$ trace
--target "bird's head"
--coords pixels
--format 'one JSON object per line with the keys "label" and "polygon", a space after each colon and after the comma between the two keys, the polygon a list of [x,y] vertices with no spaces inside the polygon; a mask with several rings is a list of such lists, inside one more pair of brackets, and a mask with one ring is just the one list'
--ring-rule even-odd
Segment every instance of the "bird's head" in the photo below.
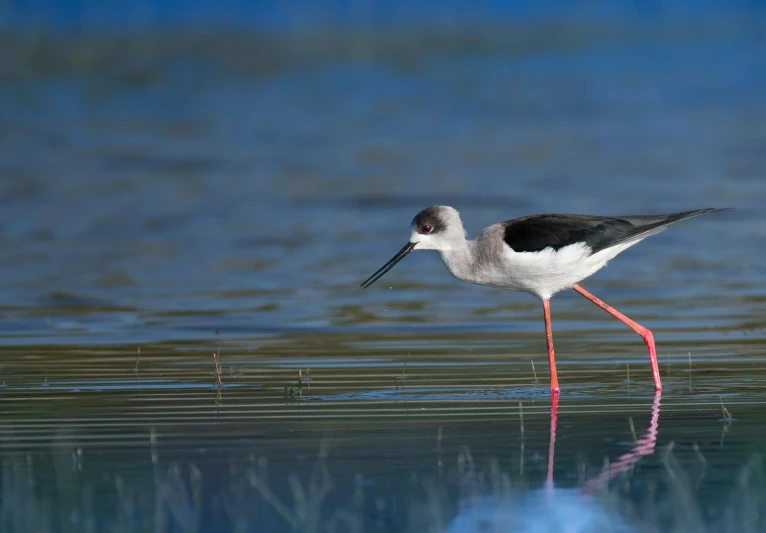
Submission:
{"label": "bird's head", "polygon": [[450,249],[461,240],[465,238],[465,232],[458,211],[450,206],[433,206],[423,210],[416,215],[412,221],[409,243],[415,244],[417,250],[432,250],[445,251]]}
{"label": "bird's head", "polygon": [[432,206],[421,211],[413,219],[410,227],[411,231],[409,242],[388,262],[362,284],[362,288],[367,288],[380,278],[413,250],[427,250],[448,251],[465,239],[465,232],[458,211],[448,206]]}

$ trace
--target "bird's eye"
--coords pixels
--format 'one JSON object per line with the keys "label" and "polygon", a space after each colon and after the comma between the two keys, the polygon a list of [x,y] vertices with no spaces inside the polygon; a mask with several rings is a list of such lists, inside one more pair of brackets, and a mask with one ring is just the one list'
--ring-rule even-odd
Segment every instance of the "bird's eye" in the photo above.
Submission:
{"label": "bird's eye", "polygon": [[419,228],[421,234],[430,234],[433,230],[433,226],[429,225],[424,225]]}

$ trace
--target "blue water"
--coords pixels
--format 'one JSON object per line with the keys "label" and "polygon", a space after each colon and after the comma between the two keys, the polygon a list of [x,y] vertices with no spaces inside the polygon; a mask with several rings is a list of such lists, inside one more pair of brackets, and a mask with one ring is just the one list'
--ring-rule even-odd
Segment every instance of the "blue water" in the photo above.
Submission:
{"label": "blue water", "polygon": [[[317,16],[295,4],[191,4],[153,3],[141,32],[118,4],[28,3],[5,7],[19,35],[4,34],[7,65],[0,91],[0,439],[3,483],[0,531],[476,531],[476,521],[528,532],[548,525],[507,509],[563,510],[571,521],[549,512],[554,529],[653,531],[762,531],[765,481],[762,473],[765,360],[766,47],[759,3],[721,10],[718,3],[591,5],[559,3],[542,17],[531,3],[498,2],[468,16],[469,4],[451,4],[452,15],[424,3],[413,17],[386,22],[391,13],[369,3],[372,32],[339,3]],[[414,253],[366,292],[358,285],[404,244],[412,216],[434,203],[458,207],[471,234],[494,222],[534,213],[649,214],[705,207],[735,208],[684,223],[623,253],[583,285],[654,331],[665,391],[655,398],[642,339],[570,291],[552,299],[553,324],[562,394],[557,410],[550,407],[540,304],[532,297],[457,283],[433,253]],[[324,21],[292,33],[276,31],[288,21]],[[250,27],[248,32],[215,30],[218,18]],[[42,26],[29,25],[37,12],[49,17]],[[414,24],[419,16],[451,24]],[[186,22],[186,32],[157,30]]]}
{"label": "blue water", "polygon": [[554,0],[541,3],[522,0],[490,0],[478,4],[453,0],[409,2],[405,0],[385,0],[346,2],[335,0],[306,0],[245,2],[240,0],[213,2],[198,0],[140,0],[129,3],[113,1],[91,2],[80,0],[26,1],[3,5],[3,25],[7,27],[41,25],[61,30],[124,30],[133,27],[222,27],[283,32],[287,30],[322,27],[369,28],[436,26],[459,27],[466,24],[493,21],[514,21],[545,18],[567,18],[578,20],[624,18],[655,22],[669,16],[682,15],[686,17],[727,15],[733,13],[745,18],[764,17],[766,5],[760,0],[713,1],[709,0],[655,1],[593,1],[585,3],[566,0]]}

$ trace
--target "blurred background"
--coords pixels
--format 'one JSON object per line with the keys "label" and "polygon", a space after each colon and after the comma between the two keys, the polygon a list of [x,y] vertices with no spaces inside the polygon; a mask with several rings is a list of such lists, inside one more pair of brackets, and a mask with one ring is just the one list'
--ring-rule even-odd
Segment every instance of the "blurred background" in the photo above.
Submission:
{"label": "blurred background", "polygon": [[[18,341],[28,335],[118,341],[164,340],[207,335],[216,328],[254,333],[260,330],[334,328],[396,319],[369,305],[382,296],[357,292],[357,285],[403,244],[411,217],[429,204],[457,206],[471,235],[490,223],[539,212],[610,214],[662,213],[708,206],[736,206],[736,212],[702,219],[624,254],[617,279],[646,277],[640,289],[679,275],[678,264],[700,279],[745,279],[763,267],[750,260],[766,239],[766,231],[752,212],[766,202],[766,6],[763,2],[449,1],[132,2],[57,1],[4,2],[2,9],[0,208],[2,336]],[[527,298],[458,286],[440,268],[438,258],[414,256],[386,278],[441,285],[453,294],[440,300],[438,310],[423,300],[421,320],[463,321],[479,297],[496,303]],[[409,302],[417,293],[400,290],[394,301]]]}
{"label": "blurred background", "polygon": [[[663,513],[678,485],[664,484],[667,455],[640,462],[624,499],[637,505],[634,515],[697,533],[725,516],[724,495],[756,495],[734,482],[752,453],[763,454],[766,315],[766,2],[760,0],[551,0],[422,0],[179,1],[7,0],[0,4],[0,436],[3,453],[2,531],[84,531],[84,516],[114,531],[198,531],[157,525],[156,505],[203,478],[206,503],[230,487],[222,472],[271,471],[272,493],[289,502],[295,487],[287,476],[308,471],[329,432],[335,435],[328,467],[335,481],[334,504],[368,489],[359,531],[400,531],[417,514],[405,506],[427,475],[445,489],[444,526],[456,512],[454,458],[471,446],[477,469],[497,463],[534,487],[545,477],[550,423],[545,351],[539,300],[456,282],[433,254],[414,254],[366,292],[358,285],[404,245],[412,216],[429,205],[448,204],[460,210],[469,234],[498,221],[536,213],[656,214],[708,207],[733,207],[733,211],[700,217],[629,249],[584,285],[655,332],[666,391],[653,408],[645,349],[639,338],[570,291],[552,301],[562,395],[555,481],[571,486],[628,450],[655,412],[661,422],[657,446],[670,446],[689,475],[692,495]],[[251,530],[281,531],[288,522],[257,492],[237,500]],[[196,520],[233,526],[237,518],[205,503]],[[699,500],[696,522],[677,513]],[[763,531],[764,519],[730,531]],[[527,418],[519,450],[520,401]],[[180,475],[172,462],[198,467]],[[9,508],[32,510],[11,520]]]}

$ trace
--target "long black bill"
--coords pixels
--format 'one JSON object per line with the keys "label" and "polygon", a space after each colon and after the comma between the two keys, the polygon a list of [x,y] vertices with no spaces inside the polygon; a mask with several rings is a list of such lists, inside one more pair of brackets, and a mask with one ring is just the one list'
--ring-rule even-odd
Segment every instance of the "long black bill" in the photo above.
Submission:
{"label": "long black bill", "polygon": [[384,275],[413,250],[417,243],[408,243],[389,261],[369,278],[365,282],[361,284],[361,288],[367,288]]}

